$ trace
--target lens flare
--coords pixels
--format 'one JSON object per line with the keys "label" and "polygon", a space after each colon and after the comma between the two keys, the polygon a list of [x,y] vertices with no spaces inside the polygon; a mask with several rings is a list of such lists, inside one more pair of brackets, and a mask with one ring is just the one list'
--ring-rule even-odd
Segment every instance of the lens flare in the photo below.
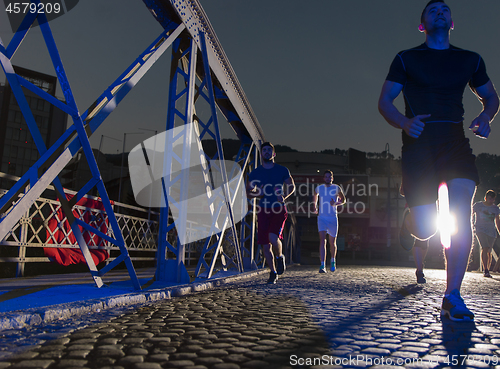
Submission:
{"label": "lens flare", "polygon": [[449,208],[449,199],[448,188],[446,183],[442,183],[439,187],[438,194],[438,209],[437,226],[440,233],[440,237],[442,246],[447,249],[451,246],[451,237],[456,231],[456,224],[454,216],[450,213]]}

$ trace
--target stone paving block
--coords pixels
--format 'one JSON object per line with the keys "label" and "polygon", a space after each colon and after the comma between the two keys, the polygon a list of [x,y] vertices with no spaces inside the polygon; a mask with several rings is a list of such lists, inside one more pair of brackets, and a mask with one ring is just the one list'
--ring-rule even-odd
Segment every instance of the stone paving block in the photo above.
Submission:
{"label": "stone paving block", "polygon": [[193,360],[197,358],[199,356],[195,353],[185,352],[181,353],[174,353],[170,355],[171,358],[175,360]]}
{"label": "stone paving block", "polygon": [[415,329],[413,329],[412,332],[414,333],[426,335],[430,335],[433,331],[431,329],[427,329],[417,328]]}
{"label": "stone paving block", "polygon": [[164,365],[169,368],[182,368],[188,366],[193,366],[195,363],[193,361],[187,360],[168,360]]}
{"label": "stone paving block", "polygon": [[37,357],[40,359],[49,359],[47,360],[56,359],[60,359],[64,356],[64,352],[62,351],[49,351],[51,352],[46,352],[42,353]]}
{"label": "stone paving block", "polygon": [[422,343],[428,343],[430,345],[434,345],[432,346],[438,345],[443,342],[442,341],[442,340],[430,338],[424,338],[419,341]]}
{"label": "stone paving block", "polygon": [[127,355],[144,355],[142,356],[148,355],[149,351],[147,349],[138,347],[132,347],[129,349],[127,349]]}
{"label": "stone paving block", "polygon": [[168,361],[170,357],[170,354],[162,353],[163,354],[158,353],[156,354],[149,355],[147,356],[148,360],[151,360],[157,362]]}
{"label": "stone paving block", "polygon": [[87,339],[94,339],[99,337],[100,335],[99,333],[91,332],[87,332],[82,331],[72,334],[72,340]]}
{"label": "stone paving block", "polygon": [[217,357],[200,357],[196,359],[195,358],[195,363],[199,365],[203,365],[210,366],[220,363],[223,363],[223,360],[221,358]]}
{"label": "stone paving block", "polygon": [[489,349],[473,347],[468,349],[468,353],[472,355],[493,355],[493,351]]}
{"label": "stone paving block", "polygon": [[260,360],[271,354],[269,352],[261,351],[251,351],[244,354],[244,355],[252,359],[255,359]]}
{"label": "stone paving block", "polygon": [[217,364],[213,365],[212,369],[240,369],[240,366],[236,364],[232,363],[219,363],[221,364]]}
{"label": "stone paving block", "polygon": [[399,358],[405,359],[410,358],[418,358],[420,355],[416,352],[409,351],[405,350],[398,350],[400,351],[393,352],[391,355],[391,357],[395,359],[395,361]]}
{"label": "stone paving block", "polygon": [[71,345],[89,345],[93,346],[97,342],[97,338],[93,339],[81,339],[73,340],[71,341]]}
{"label": "stone paving block", "polygon": [[378,343],[375,341],[354,341],[349,344],[353,346],[357,346],[361,349],[365,349],[363,348],[378,346]]}
{"label": "stone paving block", "polygon": [[203,349],[205,347],[201,344],[196,345],[190,344],[186,345],[182,345],[178,350],[180,352],[197,352]]}
{"label": "stone paving block", "polygon": [[35,358],[40,355],[39,354],[37,351],[31,351],[27,352],[24,352],[15,354],[8,359],[15,360],[27,360]]}
{"label": "stone paving block", "polygon": [[360,352],[366,355],[370,355],[368,354],[382,356],[387,356],[391,354],[391,350],[382,348],[380,346],[376,347],[371,347],[360,350],[362,351]]}
{"label": "stone paving block", "polygon": [[203,335],[200,335],[194,336],[201,340],[210,342],[214,341],[218,339],[217,335],[213,334],[207,334]]}
{"label": "stone paving block", "polygon": [[426,348],[430,347],[430,344],[425,342],[409,341],[402,342],[402,344],[405,347],[414,346],[412,347],[417,347]]}
{"label": "stone paving block", "polygon": [[67,358],[80,359],[84,359],[88,356],[91,351],[92,350],[70,350],[72,351],[67,351],[67,354],[63,357]]}
{"label": "stone paving block", "polygon": [[169,347],[155,347],[153,350],[153,354],[169,354],[173,353],[178,352],[178,349],[175,347],[167,346]]}
{"label": "stone paving block", "polygon": [[83,367],[87,366],[88,362],[87,360],[68,359],[64,359],[59,361],[57,366],[60,367]]}
{"label": "stone paving block", "polygon": [[251,349],[242,347],[231,347],[226,349],[229,354],[243,354],[247,352],[251,351]]}
{"label": "stone paving block", "polygon": [[252,346],[252,351],[257,352],[269,352],[274,350],[275,348],[274,346],[262,345],[257,345],[253,347]]}
{"label": "stone paving block", "polygon": [[401,341],[398,339],[378,338],[377,341],[378,342],[382,344],[382,343],[395,344],[401,344]]}
{"label": "stone paving block", "polygon": [[336,346],[336,350],[345,350],[354,352],[356,351],[360,351],[362,347],[353,345],[348,344],[350,345],[341,345],[337,347]]}
{"label": "stone paving block", "polygon": [[477,349],[495,350],[498,350],[499,348],[499,346],[494,344],[487,344],[479,343],[481,344],[476,344],[473,346]]}
{"label": "stone paving block", "polygon": [[197,354],[202,357],[215,357],[226,356],[229,354],[226,350],[220,349],[202,349],[204,350],[200,350]]}
{"label": "stone paving block", "polygon": [[140,355],[127,355],[127,356],[122,358],[117,361],[118,365],[128,366],[129,365],[137,363],[141,363],[144,362],[144,356]]}
{"label": "stone paving block", "polygon": [[147,362],[143,362],[141,363],[135,363],[133,367],[136,369],[161,369],[162,367],[160,364],[156,363]]}
{"label": "stone paving block", "polygon": [[126,355],[125,354],[122,350],[116,349],[103,349],[99,347],[92,353],[96,356],[106,357],[119,358],[120,358]]}
{"label": "stone paving block", "polygon": [[242,363],[248,361],[248,359],[245,355],[241,354],[229,354],[223,359],[226,361],[237,363]]}
{"label": "stone paving block", "polygon": [[[122,350],[124,346],[121,344],[115,344],[113,345],[96,345],[97,348],[101,350]],[[81,350],[91,350],[95,347],[92,345],[87,345],[83,346],[81,345],[75,346],[71,345],[73,346],[68,346],[68,350],[72,350],[76,349]]]}
{"label": "stone paving block", "polygon": [[95,345],[101,346],[102,345],[117,345],[119,341],[119,339],[117,338],[100,338],[96,343]]}
{"label": "stone paving block", "polygon": [[257,337],[249,336],[245,335],[243,335],[239,337],[239,341],[247,341],[252,342],[259,341],[259,338]]}
{"label": "stone paving block", "polygon": [[157,343],[170,343],[172,341],[170,337],[151,337],[147,339],[148,342]]}
{"label": "stone paving block", "polygon": [[46,342],[45,345],[49,346],[54,345],[65,345],[71,341],[68,337],[62,337],[57,339],[51,340]]}
{"label": "stone paving block", "polygon": [[93,366],[102,368],[105,367],[111,367],[124,368],[115,364],[117,360],[113,358],[101,357],[97,358],[93,358],[92,360],[92,364]]}
{"label": "stone paving block", "polygon": [[238,339],[232,337],[229,337],[225,338],[218,338],[218,339],[213,341],[214,344],[231,344],[231,346],[235,344],[234,343],[238,342]]}
{"label": "stone paving block", "polygon": [[268,367],[268,363],[266,361],[256,360],[251,360],[241,365],[242,368],[257,369],[267,368]]}
{"label": "stone paving block", "polygon": [[40,368],[45,369],[47,368],[55,362],[52,360],[39,360],[33,359],[35,360],[24,360],[14,364],[10,367],[15,368],[26,368],[35,369]]}
{"label": "stone paving block", "polygon": [[239,332],[224,332],[222,333],[218,333],[218,337],[222,338],[231,337],[238,339],[242,334]]}

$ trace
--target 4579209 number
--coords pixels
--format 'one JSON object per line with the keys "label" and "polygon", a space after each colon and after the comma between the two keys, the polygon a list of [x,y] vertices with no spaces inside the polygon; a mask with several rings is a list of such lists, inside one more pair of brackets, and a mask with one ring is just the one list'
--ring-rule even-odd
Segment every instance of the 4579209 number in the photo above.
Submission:
{"label": "4579209 number", "polygon": [[48,2],[46,3],[42,3],[34,4],[36,3],[27,2],[19,3],[15,2],[13,3],[9,3],[6,8],[6,12],[10,14],[18,14],[37,13],[44,13],[48,14],[55,13],[59,13],[62,11],[61,4],[57,2],[52,3]]}

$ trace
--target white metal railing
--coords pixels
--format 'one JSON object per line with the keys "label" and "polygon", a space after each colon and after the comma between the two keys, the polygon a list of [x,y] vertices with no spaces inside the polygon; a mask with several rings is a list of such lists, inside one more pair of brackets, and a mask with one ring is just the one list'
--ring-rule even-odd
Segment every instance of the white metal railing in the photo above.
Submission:
{"label": "white metal railing", "polygon": [[[47,263],[52,261],[42,252],[43,248],[60,248],[79,249],[78,244],[72,236],[72,231],[67,222],[60,203],[55,197],[55,191],[50,185],[42,198],[38,198],[0,243],[0,263],[16,263],[16,277],[23,277],[26,263]],[[112,204],[126,247],[131,254],[131,260],[156,262],[159,225],[159,213],[143,208],[116,202]],[[99,198],[88,195],[84,197],[92,206],[76,205],[72,208],[74,215],[98,230],[114,239],[113,231],[108,225],[106,213],[94,205],[99,203]],[[110,256],[105,263],[113,261],[120,253],[119,247],[83,228],[82,234],[90,250],[94,249],[107,250]],[[284,231],[284,244],[288,261],[294,260],[293,255],[296,251],[296,222],[292,215]],[[185,252],[185,265],[196,265],[201,254],[203,242],[199,241],[186,245]],[[168,235],[169,242],[173,245],[177,245],[177,235],[174,228]],[[225,236],[225,252],[231,254],[231,237]],[[256,255],[257,266],[261,267],[265,265],[262,255]],[[0,177],[13,180],[17,178],[0,172]],[[75,191],[66,190],[66,195],[75,196]],[[16,252],[6,252],[5,246],[10,246]],[[0,198],[8,191],[0,189]],[[196,230],[197,225],[193,223],[188,228]],[[171,253],[167,252],[166,258],[176,257]]]}
{"label": "white metal railing", "polygon": [[[17,263],[16,276],[23,276],[25,263],[39,262],[48,262],[52,261],[39,250],[43,248],[58,248],[79,249],[61,207],[61,203],[56,199],[54,190],[49,186],[43,197],[38,198],[0,243],[0,246],[10,246],[19,248],[13,257],[13,252],[5,252],[5,247],[0,252],[0,262]],[[131,254],[131,260],[156,261],[159,213],[147,209],[120,203],[111,204],[114,209],[118,208],[120,212],[115,214],[127,248]],[[73,214],[98,230],[114,239],[113,231],[109,226],[106,213],[103,207],[99,208],[100,198],[88,195],[84,197],[85,202],[92,206],[78,205],[73,206]],[[90,250],[94,249],[107,250],[110,256],[106,261],[108,263],[114,259],[114,255],[119,256],[119,247],[87,230],[83,229],[82,232]],[[18,178],[1,173],[1,177],[14,180]],[[67,190],[66,195],[75,196],[77,192]],[[8,191],[1,189],[0,198]],[[32,252],[27,252],[30,248]]]}

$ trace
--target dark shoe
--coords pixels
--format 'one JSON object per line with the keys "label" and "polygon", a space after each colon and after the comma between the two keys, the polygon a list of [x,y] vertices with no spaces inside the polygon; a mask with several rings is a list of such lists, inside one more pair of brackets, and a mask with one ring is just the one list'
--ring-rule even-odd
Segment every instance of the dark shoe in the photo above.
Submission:
{"label": "dark shoe", "polygon": [[326,267],[324,265],[320,267],[319,272],[320,273],[322,274],[327,273]]}
{"label": "dark shoe", "polygon": [[426,282],[426,280],[423,272],[417,270],[416,273],[417,283],[420,284],[425,284]]}
{"label": "dark shoe", "polygon": [[399,241],[401,245],[404,249],[408,251],[412,250],[413,247],[415,243],[415,239],[413,236],[406,227],[405,224],[405,220],[409,213],[410,213],[410,209],[406,208],[403,214],[403,220],[399,234]]}
{"label": "dark shoe", "polygon": [[456,289],[451,292],[449,296],[445,296],[443,299],[441,314],[441,316],[448,316],[450,320],[457,321],[468,321],[470,322],[474,320],[474,315],[466,306],[458,290]]}
{"label": "dark shoe", "polygon": [[492,278],[491,274],[490,274],[489,270],[485,270],[484,273],[484,277],[491,278]]}
{"label": "dark shoe", "polygon": [[274,272],[271,271],[270,274],[269,278],[267,282],[267,284],[275,284],[277,282],[278,278],[278,274]]}
{"label": "dark shoe", "polygon": [[333,261],[332,260],[330,270],[331,272],[335,272],[336,268],[336,263],[337,262]]}
{"label": "dark shoe", "polygon": [[277,273],[279,275],[282,275],[285,271],[286,270],[285,259],[284,255],[283,255],[279,257],[276,257],[276,262],[275,260]]}

